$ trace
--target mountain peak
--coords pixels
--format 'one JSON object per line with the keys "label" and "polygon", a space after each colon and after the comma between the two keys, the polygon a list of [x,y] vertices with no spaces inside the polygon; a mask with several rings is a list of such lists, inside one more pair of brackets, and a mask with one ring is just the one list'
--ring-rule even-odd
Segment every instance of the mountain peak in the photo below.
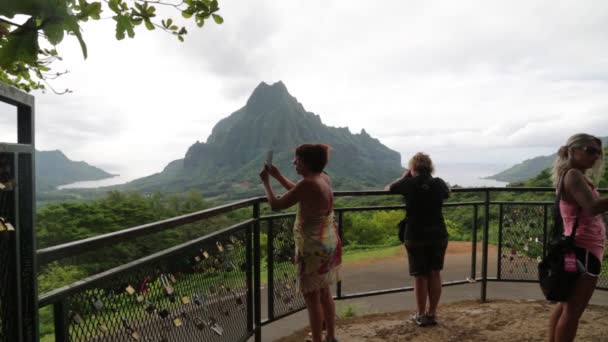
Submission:
{"label": "mountain peak", "polygon": [[247,102],[247,107],[254,111],[261,108],[268,108],[268,104],[272,104],[281,103],[285,99],[294,99],[289,93],[285,85],[281,80],[275,83],[270,85],[262,81],[254,90],[252,94],[249,98]]}

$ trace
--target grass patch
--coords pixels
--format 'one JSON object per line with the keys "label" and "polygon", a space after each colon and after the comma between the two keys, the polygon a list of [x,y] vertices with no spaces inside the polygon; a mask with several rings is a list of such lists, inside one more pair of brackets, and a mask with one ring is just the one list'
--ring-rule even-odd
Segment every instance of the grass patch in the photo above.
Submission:
{"label": "grass patch", "polygon": [[357,307],[354,305],[350,304],[345,306],[340,309],[337,315],[339,318],[344,319],[352,318],[357,316]]}
{"label": "grass patch", "polygon": [[400,255],[401,251],[403,247],[400,245],[396,246],[389,246],[371,247],[363,249],[347,250],[344,252],[343,259],[343,263],[346,264],[352,263],[364,260],[371,260],[392,257]]}

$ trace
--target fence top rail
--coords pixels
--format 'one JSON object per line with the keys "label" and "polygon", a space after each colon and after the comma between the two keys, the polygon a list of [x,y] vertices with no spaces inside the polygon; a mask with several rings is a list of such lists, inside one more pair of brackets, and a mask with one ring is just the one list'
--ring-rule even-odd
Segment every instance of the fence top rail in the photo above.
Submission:
{"label": "fence top rail", "polygon": [[181,244],[119,266],[92,276],[83,279],[74,283],[53,290],[44,294],[39,297],[39,308],[55,303],[64,299],[73,294],[95,286],[100,283],[108,279],[131,272],[140,267],[161,259],[166,259],[180,252],[204,241],[217,238],[234,232],[250,225],[256,220],[250,219],[190,241]]}
{"label": "fence top rail", "polygon": [[0,142],[0,153],[10,152],[15,153],[13,152],[22,153],[32,153],[34,152],[34,148],[33,146],[29,144],[7,143]]}
{"label": "fence top rail", "polygon": [[33,107],[35,103],[35,97],[15,87],[2,82],[0,82],[0,101],[13,105],[20,106],[25,105],[31,107]]}
{"label": "fence top rail", "polygon": [[39,264],[44,264],[67,257],[73,256],[112,244],[123,242],[136,238],[198,221],[209,218],[238,209],[247,207],[254,203],[258,202],[259,198],[250,198],[216,207],[160,221],[142,225],[110,233],[67,243],[42,249],[37,251],[37,255]]}

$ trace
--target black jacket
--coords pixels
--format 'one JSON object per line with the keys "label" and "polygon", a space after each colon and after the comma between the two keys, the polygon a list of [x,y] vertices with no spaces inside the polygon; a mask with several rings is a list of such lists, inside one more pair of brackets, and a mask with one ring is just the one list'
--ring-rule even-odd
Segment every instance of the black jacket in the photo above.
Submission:
{"label": "black jacket", "polygon": [[405,234],[405,240],[435,240],[446,239],[448,236],[442,211],[443,201],[449,197],[450,191],[445,182],[440,178],[434,178],[426,173],[415,177],[402,178],[390,186],[390,193],[403,194],[406,205],[407,228]]}

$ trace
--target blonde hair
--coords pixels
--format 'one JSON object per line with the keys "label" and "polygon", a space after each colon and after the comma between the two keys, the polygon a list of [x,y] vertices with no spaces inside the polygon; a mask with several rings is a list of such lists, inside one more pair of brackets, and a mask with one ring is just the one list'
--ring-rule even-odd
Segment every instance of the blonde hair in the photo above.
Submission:
{"label": "blonde hair", "polygon": [[571,148],[583,147],[590,143],[594,143],[598,144],[601,151],[600,157],[596,161],[590,169],[586,170],[585,174],[593,183],[597,185],[603,174],[604,170],[604,154],[601,140],[594,136],[583,133],[573,135],[569,138],[565,145],[560,147],[553,165],[551,177],[553,182],[553,185],[557,187],[562,174],[571,167],[570,162],[570,154]]}
{"label": "blonde hair", "polygon": [[434,166],[430,156],[422,152],[418,152],[409,160],[408,166],[410,169],[414,169],[417,173],[424,174],[430,174],[434,173]]}

